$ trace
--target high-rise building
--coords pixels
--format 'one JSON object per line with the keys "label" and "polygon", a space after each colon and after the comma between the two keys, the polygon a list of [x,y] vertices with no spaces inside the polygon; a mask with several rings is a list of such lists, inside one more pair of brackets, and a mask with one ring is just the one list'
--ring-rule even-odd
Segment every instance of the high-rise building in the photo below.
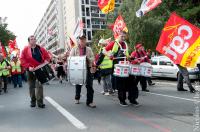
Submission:
{"label": "high-rise building", "polygon": [[[98,0],[51,0],[51,1],[46,11],[37,28],[35,32],[36,39],[38,40],[38,43],[42,44],[45,48],[55,54],[60,54],[64,52],[68,47],[67,40],[67,36],[69,36],[73,35],[76,23],[78,18],[82,19],[83,22],[85,26],[84,27],[84,33],[87,37],[87,41],[91,42],[93,36],[96,30],[101,30],[105,29],[107,25],[106,21],[107,19],[106,15],[101,12],[98,7]],[[118,7],[122,1],[123,0],[114,0],[116,1],[116,5],[114,6]]]}

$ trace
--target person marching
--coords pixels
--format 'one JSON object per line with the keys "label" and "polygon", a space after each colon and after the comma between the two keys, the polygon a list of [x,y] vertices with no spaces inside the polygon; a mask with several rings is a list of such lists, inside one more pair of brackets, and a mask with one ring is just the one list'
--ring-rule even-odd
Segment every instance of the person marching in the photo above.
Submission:
{"label": "person marching", "polygon": [[[121,31],[119,35],[118,39],[117,39],[113,42],[112,42],[106,46],[103,52],[106,55],[110,56],[111,59],[115,59],[113,60],[113,64],[118,64],[120,60],[121,61],[122,61],[126,60],[123,58],[128,58],[129,56],[128,50],[128,46],[125,41],[127,32]],[[120,77],[114,76],[115,81],[111,82],[116,84],[114,84],[118,90],[118,96],[120,103],[118,103],[122,106],[128,106],[128,105],[125,100],[126,100],[126,92],[128,89],[128,98],[131,104],[134,103],[134,99],[135,101],[133,94],[133,87],[135,87],[134,80],[131,86],[129,86],[129,78],[127,77]],[[112,54],[109,55],[108,51],[111,51]]]}
{"label": "person marching", "polygon": [[8,62],[5,60],[3,55],[1,53],[0,56],[0,95],[2,91],[2,82],[4,85],[4,89],[3,87],[4,93],[7,93],[7,83],[8,79],[7,78],[10,73],[9,70],[10,70],[10,66]]}
{"label": "person marching", "polygon": [[21,53],[20,61],[22,66],[27,69],[28,80],[30,96],[31,99],[30,103],[31,101],[30,107],[35,107],[37,101],[37,106],[40,108],[45,108],[45,104],[43,102],[43,86],[36,78],[35,73],[34,75],[35,67],[36,67],[44,63],[48,63],[50,61],[50,57],[48,52],[42,47],[36,44],[36,40],[34,36],[32,34],[29,38],[28,36],[28,42],[29,42],[28,46],[25,46]]}
{"label": "person marching", "polygon": [[[94,64],[93,65],[94,59],[94,55],[91,48],[87,46],[86,45],[86,36],[84,35],[80,36],[79,37],[79,42],[78,46],[76,46],[71,49],[70,56],[84,56],[86,55],[87,72],[86,79],[86,83],[87,95],[86,104],[87,106],[92,108],[96,108],[96,106],[93,102],[93,97],[94,93],[93,86],[93,78],[92,74],[94,71],[95,70],[93,66]],[[75,85],[76,89],[75,98],[75,104],[79,104],[80,97],[82,85]]]}
{"label": "person marching", "polygon": [[64,64],[64,63],[61,57],[59,57],[57,61],[56,67],[57,71],[57,77],[59,78],[60,82],[61,83],[62,83],[64,76],[65,78]]}
{"label": "person marching", "polygon": [[[150,61],[146,52],[144,49],[145,48],[141,45],[143,44],[137,44],[135,47],[136,50],[131,53],[131,57],[130,57],[132,61],[130,62],[133,64],[140,64],[144,62],[146,62],[150,63]],[[143,76],[137,76],[136,79],[136,84],[137,86],[139,82],[140,82],[142,89],[142,91],[149,92],[149,90],[147,88],[147,78]]]}
{"label": "person marching", "polygon": [[104,55],[102,52],[105,47],[106,46],[108,42],[106,40],[102,39],[99,42],[100,49],[99,54],[98,60],[96,62],[96,67],[97,65],[100,69],[100,74],[102,78],[103,82],[103,90],[104,88],[103,94],[105,95],[109,95],[114,93],[114,90],[112,89],[111,78],[113,63],[113,62],[109,57]]}
{"label": "person marching", "polygon": [[184,79],[188,86],[191,93],[194,93],[198,91],[193,87],[189,78],[189,73],[186,67],[180,66],[182,65],[177,64],[177,66],[179,70],[178,74],[178,78],[177,91],[189,91],[183,88],[183,79]]}
{"label": "person marching", "polygon": [[19,87],[22,87],[22,76],[21,75],[22,71],[21,67],[21,63],[16,54],[14,57],[13,55],[13,57],[10,64],[11,66],[11,72],[14,88],[18,87],[16,86],[19,85]]}

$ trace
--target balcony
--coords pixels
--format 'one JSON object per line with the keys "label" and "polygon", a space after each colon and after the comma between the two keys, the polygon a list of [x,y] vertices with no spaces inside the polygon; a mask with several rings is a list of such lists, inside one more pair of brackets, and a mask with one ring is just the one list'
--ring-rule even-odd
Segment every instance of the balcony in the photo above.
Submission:
{"label": "balcony", "polygon": [[93,5],[97,6],[98,5],[97,1],[93,0],[91,0],[90,4]]}
{"label": "balcony", "polygon": [[94,17],[99,17],[99,14],[95,13],[91,13],[91,16]]}
{"label": "balcony", "polygon": [[100,25],[92,25],[92,28],[96,29],[100,29]]}

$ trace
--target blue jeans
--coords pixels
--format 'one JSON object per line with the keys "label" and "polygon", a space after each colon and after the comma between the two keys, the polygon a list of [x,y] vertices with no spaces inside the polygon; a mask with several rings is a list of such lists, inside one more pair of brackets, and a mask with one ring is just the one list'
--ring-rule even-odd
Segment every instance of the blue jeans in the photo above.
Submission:
{"label": "blue jeans", "polygon": [[21,74],[15,74],[17,75],[12,75],[12,79],[13,81],[14,87],[18,87],[17,86],[18,83],[19,87],[22,87],[22,79]]}

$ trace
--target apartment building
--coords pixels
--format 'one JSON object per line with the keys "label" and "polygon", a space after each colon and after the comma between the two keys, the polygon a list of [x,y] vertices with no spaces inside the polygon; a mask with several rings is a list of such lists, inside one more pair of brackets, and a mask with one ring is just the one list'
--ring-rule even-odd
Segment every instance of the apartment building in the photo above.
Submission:
{"label": "apartment building", "polygon": [[[87,37],[88,42],[91,42],[93,36],[96,30],[102,30],[106,28],[107,26],[107,21],[106,23],[107,18],[106,15],[101,12],[98,7],[98,0],[51,0],[51,1],[49,5],[34,34],[35,35],[38,42],[39,43],[48,50],[57,55],[62,53],[68,48],[67,37],[73,35],[74,29],[78,18],[81,18],[85,26],[84,27],[84,33]],[[116,0],[116,7],[120,6],[121,1],[123,0]]]}
{"label": "apartment building", "polygon": [[62,53],[64,52],[66,47],[65,40],[64,24],[63,7],[65,1],[63,0],[51,0],[51,1],[42,18],[34,34],[36,37],[38,45],[39,44],[44,47],[48,50],[57,55]]}

